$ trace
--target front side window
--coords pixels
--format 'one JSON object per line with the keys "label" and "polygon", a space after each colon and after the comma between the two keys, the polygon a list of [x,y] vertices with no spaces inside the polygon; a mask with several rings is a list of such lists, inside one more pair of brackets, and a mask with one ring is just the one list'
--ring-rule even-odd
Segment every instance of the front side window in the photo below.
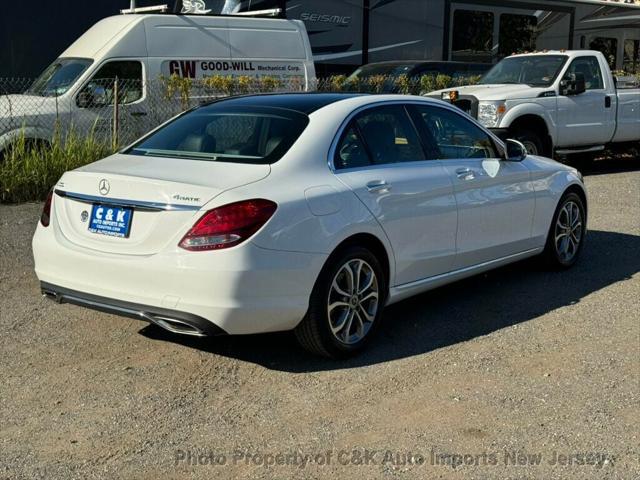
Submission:
{"label": "front side window", "polygon": [[144,139],[125,152],[134,155],[179,158],[179,159],[228,162],[251,164],[272,164],[284,156],[305,129],[309,121],[307,115],[289,110],[265,107],[229,107],[214,104],[199,108],[181,116]]}
{"label": "front side window", "polygon": [[461,115],[447,109],[428,106],[415,106],[417,121],[425,138],[425,142],[434,158],[443,159],[453,159],[498,158],[499,154],[493,141],[489,135],[480,128]]}
{"label": "front side window", "polygon": [[81,107],[100,107],[114,104],[116,92],[116,80],[117,82],[117,95],[119,104],[127,104],[135,102],[141,99],[143,95],[143,77],[142,64],[138,61],[111,61],[100,67],[87,84],[78,95],[77,103]]}
{"label": "front side window", "polygon": [[67,92],[68,90],[93,62],[93,60],[77,58],[60,58],[51,64],[35,81],[28,91],[30,94],[42,96],[59,96]]}
{"label": "front side window", "polygon": [[583,74],[585,81],[586,90],[597,90],[605,88],[599,63],[596,57],[581,57],[574,60],[569,67],[565,76],[567,79],[570,75],[579,74]]}

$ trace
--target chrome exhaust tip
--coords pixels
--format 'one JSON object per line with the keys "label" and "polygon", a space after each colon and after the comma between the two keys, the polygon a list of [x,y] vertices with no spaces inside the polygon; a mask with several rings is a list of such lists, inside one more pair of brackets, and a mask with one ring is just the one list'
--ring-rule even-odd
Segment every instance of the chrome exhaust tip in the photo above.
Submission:
{"label": "chrome exhaust tip", "polygon": [[150,322],[170,332],[178,334],[200,337],[205,337],[207,334],[195,326],[180,320],[173,318],[163,317],[149,314],[145,314],[144,318]]}
{"label": "chrome exhaust tip", "polygon": [[59,304],[62,303],[62,299],[57,293],[50,291],[42,290],[42,296],[45,298],[55,302]]}

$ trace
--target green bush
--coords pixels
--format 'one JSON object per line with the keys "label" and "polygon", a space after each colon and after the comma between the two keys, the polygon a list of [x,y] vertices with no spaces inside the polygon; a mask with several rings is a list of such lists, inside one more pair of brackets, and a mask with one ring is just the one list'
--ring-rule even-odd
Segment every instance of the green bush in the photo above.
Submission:
{"label": "green bush", "polygon": [[10,203],[43,200],[51,188],[59,179],[65,171],[71,170],[103,158],[113,152],[111,142],[97,139],[96,135],[92,134],[81,136],[71,130],[65,134],[57,133],[51,142],[36,142],[30,141],[22,134],[4,151],[4,157],[0,162],[0,203]]}

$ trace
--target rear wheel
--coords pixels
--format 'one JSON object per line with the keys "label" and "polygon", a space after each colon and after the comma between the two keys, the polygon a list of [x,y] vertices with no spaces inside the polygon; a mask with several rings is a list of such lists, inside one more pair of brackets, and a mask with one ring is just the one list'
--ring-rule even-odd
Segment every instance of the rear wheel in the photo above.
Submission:
{"label": "rear wheel", "polygon": [[335,255],[330,260],[321,273],[311,294],[309,310],[306,316],[295,330],[296,338],[303,347],[313,353],[332,358],[341,358],[361,350],[368,342],[379,323],[386,296],[387,283],[380,263],[370,251],[361,247],[349,247]]}
{"label": "rear wheel", "polygon": [[581,198],[575,193],[567,193],[562,198],[557,208],[552,221],[549,232],[546,246],[543,254],[552,268],[569,268],[576,262],[583,245],[586,232],[586,220],[584,204]]}

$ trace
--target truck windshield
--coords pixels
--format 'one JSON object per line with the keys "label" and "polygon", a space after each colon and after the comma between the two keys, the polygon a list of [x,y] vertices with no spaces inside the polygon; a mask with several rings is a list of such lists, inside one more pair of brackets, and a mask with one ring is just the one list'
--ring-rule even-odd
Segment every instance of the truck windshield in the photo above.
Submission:
{"label": "truck windshield", "polygon": [[92,64],[92,60],[88,59],[72,58],[59,58],[48,67],[44,71],[35,81],[29,89],[27,93],[40,96],[59,96],[65,93],[75,82],[84,71]]}
{"label": "truck windshield", "polygon": [[568,58],[566,55],[532,55],[528,56],[510,57],[504,59],[496,65],[481,79],[480,84],[524,84],[536,87],[549,87],[554,82]]}

